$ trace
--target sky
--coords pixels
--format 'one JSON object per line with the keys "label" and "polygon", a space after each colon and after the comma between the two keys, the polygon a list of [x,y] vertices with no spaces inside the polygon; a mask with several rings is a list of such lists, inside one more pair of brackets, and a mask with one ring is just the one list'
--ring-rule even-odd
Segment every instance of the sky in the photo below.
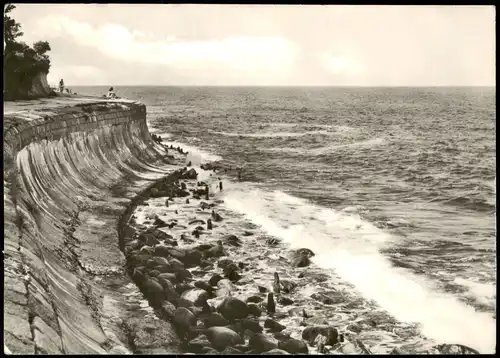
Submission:
{"label": "sky", "polygon": [[50,42],[52,66],[48,78],[50,84],[56,84],[62,77],[67,85],[133,85],[268,86],[495,86],[495,10],[493,6],[405,6],[281,5],[109,4],[19,4],[11,14],[22,26],[24,41],[29,44],[41,39]]}

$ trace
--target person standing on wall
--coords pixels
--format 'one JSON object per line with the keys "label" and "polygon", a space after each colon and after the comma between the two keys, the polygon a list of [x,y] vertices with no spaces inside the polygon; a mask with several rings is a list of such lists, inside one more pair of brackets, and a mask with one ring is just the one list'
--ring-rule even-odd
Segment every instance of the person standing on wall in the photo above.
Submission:
{"label": "person standing on wall", "polygon": [[59,92],[62,93],[64,92],[64,82],[62,78],[59,83]]}

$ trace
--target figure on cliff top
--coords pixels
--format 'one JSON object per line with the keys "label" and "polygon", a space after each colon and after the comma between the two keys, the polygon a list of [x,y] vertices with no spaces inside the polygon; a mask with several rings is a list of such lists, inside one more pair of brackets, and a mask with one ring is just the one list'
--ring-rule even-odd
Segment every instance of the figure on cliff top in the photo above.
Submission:
{"label": "figure on cliff top", "polygon": [[64,87],[65,87],[63,79],[61,79],[59,83],[59,92],[62,93],[64,92]]}

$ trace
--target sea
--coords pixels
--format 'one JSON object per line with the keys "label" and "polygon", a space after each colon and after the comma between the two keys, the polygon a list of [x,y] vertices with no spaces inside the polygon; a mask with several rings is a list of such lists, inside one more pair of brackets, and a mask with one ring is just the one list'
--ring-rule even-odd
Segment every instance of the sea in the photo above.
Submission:
{"label": "sea", "polygon": [[[491,87],[382,88],[336,87],[114,87],[118,96],[139,101],[147,105],[148,123],[151,131],[161,136],[168,145],[180,146],[187,150],[193,165],[215,161],[226,168],[242,168],[240,181],[235,170],[229,170],[225,184],[224,205],[293,247],[309,247],[315,254],[314,263],[327,271],[332,270],[355,288],[360,295],[374,301],[398,320],[419,323],[425,335],[440,340],[461,343],[465,326],[475,333],[475,347],[484,351],[494,349],[496,342],[496,89]],[[101,96],[108,91],[103,87],[71,87],[74,92]]]}

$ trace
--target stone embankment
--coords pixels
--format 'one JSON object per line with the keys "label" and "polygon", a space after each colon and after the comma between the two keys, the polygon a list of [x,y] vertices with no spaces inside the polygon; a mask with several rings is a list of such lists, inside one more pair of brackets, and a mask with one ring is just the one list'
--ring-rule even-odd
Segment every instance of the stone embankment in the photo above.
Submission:
{"label": "stone embankment", "polygon": [[[175,170],[173,159],[167,155],[166,150],[151,139],[146,122],[146,109],[144,105],[128,101],[104,101],[93,98],[71,97],[4,103],[4,348],[14,354],[133,353],[137,343],[151,341],[151,348],[163,353],[177,352],[176,337],[169,324],[164,324],[161,332],[152,333],[147,329],[148,319],[143,319],[135,310],[136,301],[143,297],[124,271],[124,257],[119,248],[119,220],[126,212],[133,198],[156,180]],[[163,335],[160,343],[154,334]]]}

